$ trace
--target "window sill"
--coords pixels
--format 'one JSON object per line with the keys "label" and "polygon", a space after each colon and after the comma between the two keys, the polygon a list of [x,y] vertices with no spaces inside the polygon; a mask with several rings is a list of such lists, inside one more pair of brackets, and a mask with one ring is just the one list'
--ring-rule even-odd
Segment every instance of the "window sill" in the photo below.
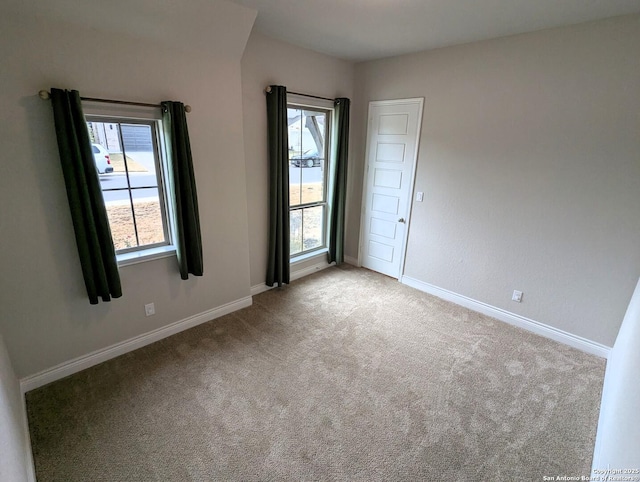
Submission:
{"label": "window sill", "polygon": [[326,255],[328,252],[328,248],[324,248],[295,256],[290,258],[290,264],[293,265],[299,262],[305,261],[318,256],[322,255]]}
{"label": "window sill", "polygon": [[173,256],[176,254],[176,250],[175,246],[169,245],[131,252],[116,255],[118,266],[121,267],[140,263],[162,258]]}

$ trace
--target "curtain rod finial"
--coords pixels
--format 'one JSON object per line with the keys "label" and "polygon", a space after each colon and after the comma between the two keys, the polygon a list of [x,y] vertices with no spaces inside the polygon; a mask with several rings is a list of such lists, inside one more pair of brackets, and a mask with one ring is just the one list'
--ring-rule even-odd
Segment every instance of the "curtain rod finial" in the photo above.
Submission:
{"label": "curtain rod finial", "polygon": [[50,98],[50,94],[49,92],[45,90],[41,90],[38,94],[41,99],[44,100],[49,100]]}
{"label": "curtain rod finial", "polygon": [[271,93],[272,89],[271,86],[268,86],[264,89],[265,93]]}
{"label": "curtain rod finial", "polygon": [[188,114],[189,113],[192,111],[192,107],[189,105],[185,105],[185,110]]}

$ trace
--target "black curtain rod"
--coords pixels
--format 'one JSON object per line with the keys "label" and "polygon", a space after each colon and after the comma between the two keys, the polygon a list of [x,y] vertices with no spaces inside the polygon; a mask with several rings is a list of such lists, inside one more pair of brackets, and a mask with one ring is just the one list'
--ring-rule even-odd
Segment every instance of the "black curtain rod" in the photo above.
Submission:
{"label": "black curtain rod", "polygon": [[[335,98],[331,98],[313,95],[296,92],[291,91],[287,91],[287,94],[291,94],[305,97],[318,99],[325,100],[333,102],[337,101],[336,100]],[[271,87],[269,86],[265,88],[265,93],[270,93],[271,91]]]}
{"label": "black curtain rod", "polygon": [[335,102],[336,99],[313,95],[300,93],[291,91],[287,91],[288,94],[292,94],[310,98],[312,98],[324,100]]}
{"label": "black curtain rod", "polygon": [[[130,105],[137,106],[158,108],[162,107],[161,104],[156,104],[137,102],[117,100],[97,98],[85,97],[79,97],[84,101],[96,102],[123,105]],[[46,100],[50,99],[50,94],[47,90],[43,90],[39,92],[40,99]],[[191,112],[191,105],[185,105],[185,112]]]}
{"label": "black curtain rod", "polygon": [[161,104],[156,104],[137,102],[128,101],[114,100],[97,98],[85,97],[81,97],[81,100],[86,101],[96,102],[103,103],[110,103],[122,105],[128,105],[148,107],[161,107]]}

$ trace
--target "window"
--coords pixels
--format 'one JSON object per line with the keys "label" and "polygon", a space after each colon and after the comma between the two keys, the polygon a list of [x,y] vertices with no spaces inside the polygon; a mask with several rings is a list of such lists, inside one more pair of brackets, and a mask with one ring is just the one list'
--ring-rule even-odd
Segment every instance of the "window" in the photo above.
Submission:
{"label": "window", "polygon": [[[98,172],[115,249],[120,264],[174,252],[168,214],[169,208],[165,188],[166,167],[164,162],[161,123],[160,119],[111,116],[87,114],[86,119],[94,156],[95,165]],[[85,107],[86,112],[92,110]]]}
{"label": "window", "polygon": [[289,103],[288,108],[288,124],[289,152],[290,226],[290,254],[292,258],[306,253],[324,249],[327,245],[326,227],[327,223],[327,195],[329,163],[328,151],[330,126],[333,109],[306,106]]}

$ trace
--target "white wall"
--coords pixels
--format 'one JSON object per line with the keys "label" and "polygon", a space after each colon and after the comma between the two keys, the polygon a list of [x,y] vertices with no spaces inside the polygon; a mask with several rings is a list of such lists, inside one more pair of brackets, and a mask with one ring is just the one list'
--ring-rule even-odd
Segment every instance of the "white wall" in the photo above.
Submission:
{"label": "white wall", "polygon": [[[256,13],[220,0],[181,4],[180,8],[169,8],[171,2],[130,1],[105,4],[104,25],[131,25],[131,30],[100,30],[99,21],[82,27],[71,12],[56,14],[77,23],[65,23],[42,17],[37,9],[42,2],[16,2],[13,12],[0,15],[0,102],[3,108],[0,123],[0,224],[2,231],[0,294],[0,327],[19,378],[228,303],[249,296],[249,254],[240,72],[240,59]],[[120,268],[124,297],[92,307],[88,302],[81,273],[59,160],[50,103],[37,98],[38,91],[52,87],[72,88],[87,96],[150,102],[177,99],[194,107],[188,118],[198,193],[204,255],[204,277],[181,281],[174,257]],[[144,303],[155,302],[156,316],[144,317]],[[150,21],[131,24],[129,16],[135,17],[142,11]],[[85,3],[69,0],[55,4],[58,9]],[[207,40],[192,47],[184,40],[196,37]],[[150,31],[153,25],[163,25],[166,30]]]}
{"label": "white wall", "polygon": [[[249,226],[251,285],[255,286],[265,282],[268,245],[268,188],[269,184],[268,167],[266,106],[264,88],[269,85],[284,85],[291,91],[332,98],[339,97],[353,97],[354,89],[354,67],[352,63],[337,59],[270,38],[254,31],[249,38],[242,60],[242,85],[245,144],[247,195]],[[300,264],[304,266],[319,260],[317,259]],[[321,255],[320,259],[325,260],[327,255]]]}
{"label": "white wall", "polygon": [[2,335],[0,335],[0,480],[5,481],[20,482],[28,480],[28,465],[31,459],[28,450],[28,443],[24,426],[25,417],[18,380],[15,376],[4,342]]}
{"label": "white wall", "polygon": [[[594,471],[613,469],[640,469],[640,420],[638,410],[640,406],[640,386],[638,382],[638,373],[640,373],[640,305],[640,280],[639,280],[607,363],[593,462]],[[639,474],[620,474],[638,478]],[[596,471],[591,475],[599,475]]]}
{"label": "white wall", "polygon": [[[364,146],[368,101],[424,96],[425,102],[415,189],[425,193],[424,203],[413,203],[405,275],[609,346],[613,344],[628,301],[640,271],[640,75],[640,16],[634,15],[364,63],[356,65],[355,145]],[[509,301],[514,288],[525,292],[522,305]],[[355,155],[362,178],[364,151]],[[350,211],[354,220],[360,211],[359,203],[351,203]],[[348,239],[353,243],[358,227],[352,223]]]}

